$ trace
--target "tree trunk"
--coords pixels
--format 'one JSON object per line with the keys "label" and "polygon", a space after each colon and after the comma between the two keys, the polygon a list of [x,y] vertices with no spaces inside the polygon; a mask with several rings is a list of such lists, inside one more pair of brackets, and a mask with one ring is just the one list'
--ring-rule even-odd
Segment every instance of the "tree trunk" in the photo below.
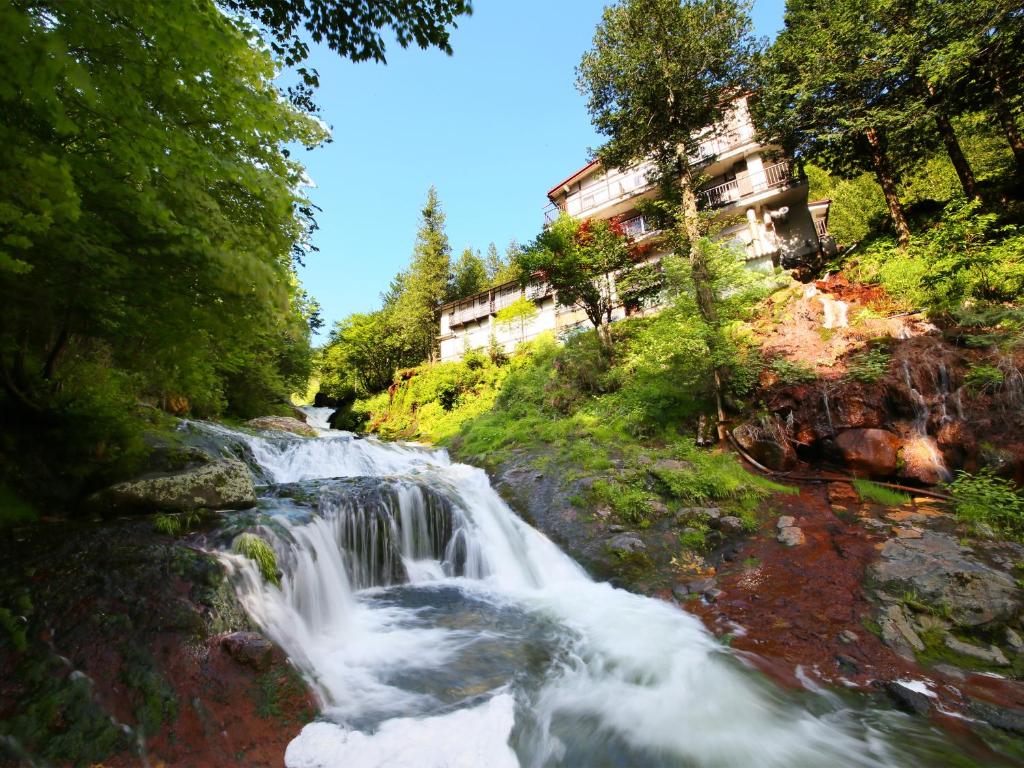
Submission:
{"label": "tree trunk", "polygon": [[898,233],[898,239],[901,246],[907,246],[911,234],[903,206],[899,199],[896,187],[895,175],[877,132],[875,128],[868,128],[865,133],[871,152],[871,158],[878,182],[882,189],[892,221]]}
{"label": "tree trunk", "polygon": [[[963,151],[955,131],[947,114],[941,105],[934,104],[934,117],[936,125],[945,146],[947,153],[956,172],[964,192],[968,199],[978,199],[979,195],[976,180],[972,169]],[[934,86],[928,85],[928,91],[933,100],[937,100],[937,94]]]}
{"label": "tree trunk", "polygon": [[[714,293],[706,261],[698,246],[700,238],[699,219],[696,197],[693,187],[691,175],[688,168],[683,172],[682,206],[681,215],[690,246],[690,256],[691,276],[694,284],[695,298],[703,321],[715,329],[719,327]],[[719,441],[723,441],[727,438],[725,416],[722,392],[724,376],[720,366],[716,366],[713,373],[717,415],[717,430]]]}
{"label": "tree trunk", "polygon": [[1003,86],[1000,78],[997,75],[994,79],[993,91],[995,95],[994,107],[1002,128],[1014,155],[1016,170],[1019,175],[1024,175],[1024,142],[1016,120],[1008,104]]}

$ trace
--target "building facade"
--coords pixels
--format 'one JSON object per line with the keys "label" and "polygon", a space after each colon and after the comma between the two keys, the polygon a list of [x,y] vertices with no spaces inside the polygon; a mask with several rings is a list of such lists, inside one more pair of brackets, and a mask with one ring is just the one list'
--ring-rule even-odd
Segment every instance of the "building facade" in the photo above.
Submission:
{"label": "building facade", "polygon": [[[827,231],[829,200],[808,203],[807,185],[778,147],[758,144],[746,97],[737,98],[721,123],[704,130],[696,137],[697,151],[690,159],[696,171],[706,180],[697,195],[700,208],[711,211],[721,228],[718,238],[735,244],[737,256],[750,268],[764,271],[798,265],[834,248]],[[511,283],[442,307],[440,322],[441,360],[459,360],[466,349],[486,348],[492,337],[507,351],[545,331],[559,332],[578,326],[585,319],[582,312],[558,305],[556,294],[547,286],[537,284],[523,288]],[[544,222],[548,224],[564,211],[577,218],[618,219],[634,241],[652,238],[652,254],[658,257],[657,234],[638,209],[642,201],[656,197],[652,163],[645,162],[625,169],[606,170],[595,160],[549,190]],[[537,304],[538,313],[525,329],[504,327],[494,321],[496,313],[524,294]],[[616,320],[626,314],[621,306],[616,311]]]}

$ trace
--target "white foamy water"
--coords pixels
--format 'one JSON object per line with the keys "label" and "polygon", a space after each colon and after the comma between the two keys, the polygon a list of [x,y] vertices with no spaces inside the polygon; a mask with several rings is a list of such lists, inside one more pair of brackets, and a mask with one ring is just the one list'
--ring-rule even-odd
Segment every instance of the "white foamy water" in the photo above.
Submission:
{"label": "white foamy water", "polygon": [[242,435],[266,473],[278,483],[306,482],[297,487],[271,488],[260,506],[266,517],[258,532],[274,544],[282,574],[280,587],[266,583],[249,560],[224,552],[242,601],[253,620],[286,651],[320,697],[323,713],[289,745],[285,764],[291,768],[454,768],[458,766],[786,766],[942,765],[943,742],[936,732],[903,713],[860,708],[825,692],[785,693],[745,666],[695,619],[675,606],[594,582],[551,541],[517,517],[491,488],[484,471],[451,462],[444,451],[360,439],[341,433],[314,439]]}

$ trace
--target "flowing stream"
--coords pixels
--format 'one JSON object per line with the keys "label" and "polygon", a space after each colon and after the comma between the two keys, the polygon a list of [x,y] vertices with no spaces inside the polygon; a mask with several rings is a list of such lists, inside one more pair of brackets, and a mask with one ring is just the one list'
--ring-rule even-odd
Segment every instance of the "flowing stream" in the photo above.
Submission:
{"label": "flowing stream", "polygon": [[[853,696],[821,690],[785,691],[768,682],[705,630],[698,620],[673,605],[592,581],[570,557],[513,513],[490,486],[483,470],[451,462],[444,451],[408,444],[388,444],[335,431],[310,440],[268,433],[258,437],[208,425],[247,443],[267,480],[254,525],[276,550],[281,587],[265,582],[252,561],[224,549],[221,555],[253,620],[287,652],[321,699],[321,715],[288,745],[288,768],[438,768],[708,766],[823,766],[944,765],[957,750],[924,721]],[[323,425],[323,412],[311,410],[310,423]]]}

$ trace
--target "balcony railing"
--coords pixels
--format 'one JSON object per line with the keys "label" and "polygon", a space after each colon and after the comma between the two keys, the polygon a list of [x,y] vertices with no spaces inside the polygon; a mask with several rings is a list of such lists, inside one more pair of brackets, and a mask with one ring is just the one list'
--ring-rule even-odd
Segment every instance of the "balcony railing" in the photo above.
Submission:
{"label": "balcony railing", "polygon": [[691,162],[698,163],[713,157],[725,154],[732,149],[745,143],[752,138],[737,127],[720,132],[714,132],[699,141],[696,152],[690,156]]}
{"label": "balcony railing", "polygon": [[589,212],[606,204],[641,194],[652,186],[648,177],[653,168],[652,163],[646,162],[622,172],[612,172],[600,180],[567,196],[565,200],[565,210],[576,217],[583,217]]}
{"label": "balcony railing", "polygon": [[658,231],[650,225],[643,215],[640,215],[621,222],[621,226],[624,232],[634,240],[638,240]]}
{"label": "balcony railing", "polygon": [[[760,193],[770,189],[783,187],[788,185],[794,180],[788,160],[776,164],[751,173],[745,180],[734,179],[702,191],[700,195],[707,206],[713,208],[722,207],[738,201],[744,197]],[[750,189],[744,189],[748,184]]]}
{"label": "balcony railing", "polygon": [[[507,307],[524,295],[524,291],[517,286],[513,285],[502,289],[497,289],[465,301],[448,309],[449,328],[485,318]],[[543,298],[551,292],[550,286],[541,282],[531,282],[525,289],[525,297],[532,300],[538,300]]]}

